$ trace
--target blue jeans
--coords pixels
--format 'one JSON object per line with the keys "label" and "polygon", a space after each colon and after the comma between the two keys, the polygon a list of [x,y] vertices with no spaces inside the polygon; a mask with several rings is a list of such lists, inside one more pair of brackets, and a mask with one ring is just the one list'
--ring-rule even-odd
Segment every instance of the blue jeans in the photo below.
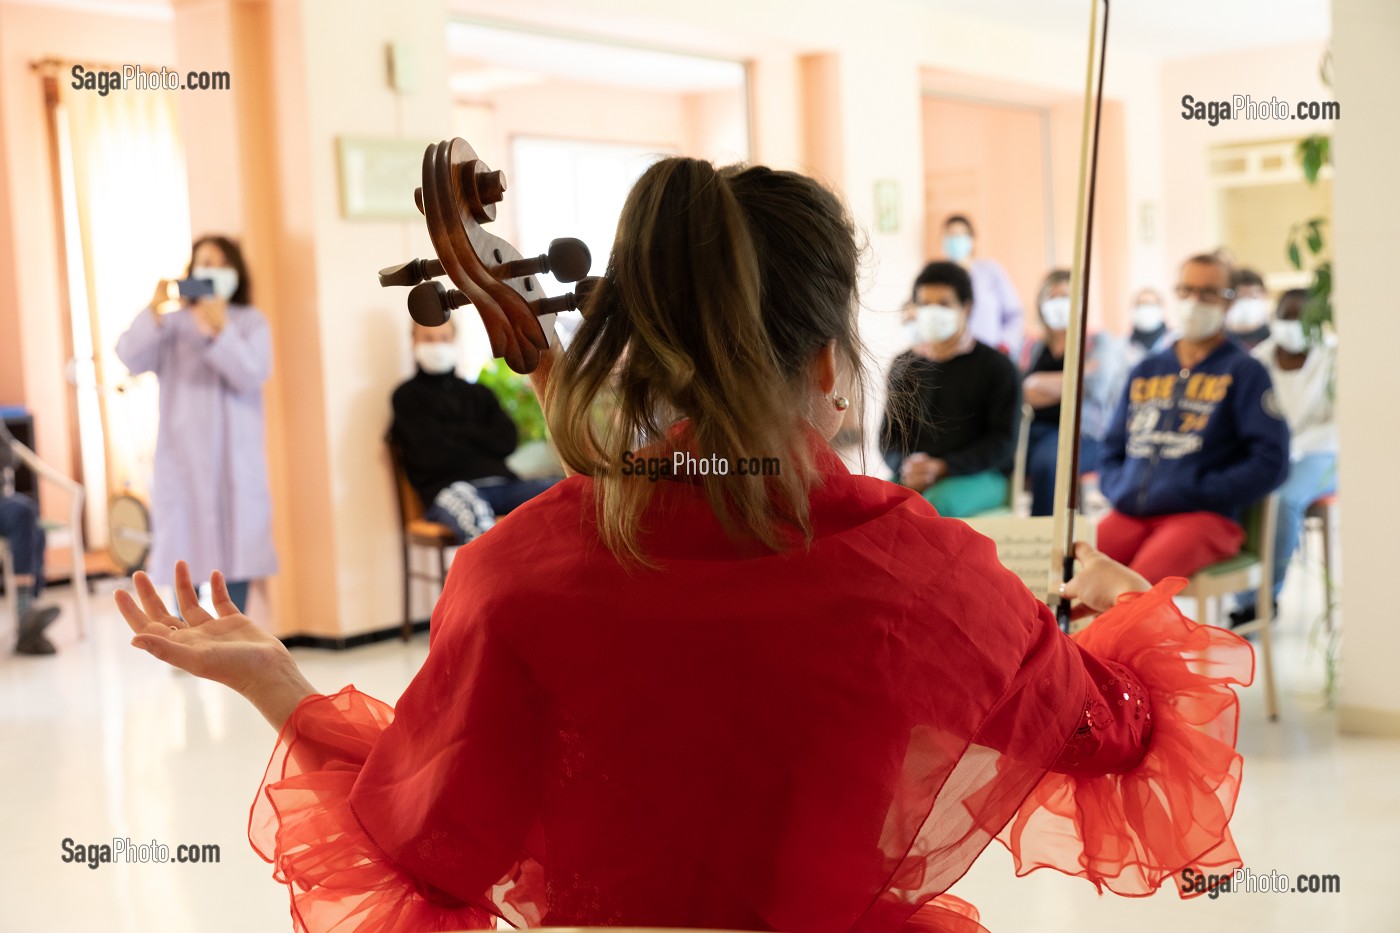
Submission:
{"label": "blue jeans", "polygon": [[[1032,493],[1031,515],[1036,516],[1047,516],[1053,513],[1054,492],[1058,453],[1059,435],[1058,426],[1044,422],[1032,422],[1029,433],[1026,470]],[[1079,466],[1081,474],[1094,471],[1102,455],[1102,443],[1097,439],[1081,434],[1079,454]]]}
{"label": "blue jeans", "polygon": [[246,580],[237,581],[227,580],[226,584],[230,598],[240,612],[246,612],[247,608],[250,585],[250,581]]}
{"label": "blue jeans", "polygon": [[[505,480],[493,484],[490,479],[471,481],[476,497],[485,502],[496,516],[502,516],[559,482],[559,476],[535,479]],[[426,509],[424,517],[429,520],[446,526],[451,529],[458,544],[464,543],[476,534],[469,535],[460,520],[450,510],[435,502]],[[464,513],[467,520],[471,519],[471,510]]]}
{"label": "blue jeans", "polygon": [[547,477],[543,478],[514,480],[494,485],[489,484],[483,485],[481,480],[472,481],[479,496],[487,502],[498,517],[507,514],[517,507],[561,481],[561,477]]}
{"label": "blue jeans", "polygon": [[15,575],[35,577],[34,592],[37,596],[43,587],[43,561],[45,546],[45,533],[38,521],[37,506],[31,498],[22,494],[16,494],[0,499],[0,536],[7,540]]}
{"label": "blue jeans", "polygon": [[[1289,563],[1299,543],[1308,507],[1319,498],[1335,493],[1337,489],[1337,459],[1335,453],[1317,453],[1306,455],[1291,465],[1289,475],[1277,492],[1279,500],[1275,544],[1273,575],[1273,593],[1276,601],[1282,588]],[[1254,606],[1257,595],[1255,591],[1239,594],[1238,600],[1241,607]]]}

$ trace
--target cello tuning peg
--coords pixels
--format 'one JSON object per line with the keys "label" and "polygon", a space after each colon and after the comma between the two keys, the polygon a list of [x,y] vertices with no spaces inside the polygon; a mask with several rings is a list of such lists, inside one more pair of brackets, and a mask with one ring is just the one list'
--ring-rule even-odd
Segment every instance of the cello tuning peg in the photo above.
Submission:
{"label": "cello tuning peg", "polygon": [[411,286],[444,274],[444,269],[440,261],[433,259],[427,260],[415,259],[401,264],[381,269],[378,274],[380,287],[399,286]]}
{"label": "cello tuning peg", "polygon": [[483,204],[493,204],[502,200],[506,187],[506,180],[502,171],[494,170],[475,174],[475,180],[478,194]]}
{"label": "cello tuning peg", "polygon": [[461,291],[445,288],[441,283],[430,280],[417,285],[409,292],[408,303],[410,315],[415,322],[426,327],[440,326],[450,320],[452,309],[470,304],[470,300]]}
{"label": "cello tuning peg", "polygon": [[581,312],[585,312],[590,297],[601,281],[601,277],[591,276],[580,279],[575,285],[574,292],[576,306]]}
{"label": "cello tuning peg", "polygon": [[559,238],[551,242],[547,253],[532,258],[515,260],[504,264],[501,270],[501,279],[510,279],[552,272],[557,280],[565,283],[576,282],[586,275],[591,265],[591,254],[586,244],[575,238]]}
{"label": "cello tuning peg", "polygon": [[557,296],[538,299],[530,304],[536,316],[541,316],[579,309],[584,305],[599,281],[598,277],[589,277],[578,281],[575,291]]}
{"label": "cello tuning peg", "polygon": [[577,282],[586,276],[591,266],[591,253],[587,245],[579,239],[570,237],[553,239],[549,246],[547,255],[550,269],[560,282]]}

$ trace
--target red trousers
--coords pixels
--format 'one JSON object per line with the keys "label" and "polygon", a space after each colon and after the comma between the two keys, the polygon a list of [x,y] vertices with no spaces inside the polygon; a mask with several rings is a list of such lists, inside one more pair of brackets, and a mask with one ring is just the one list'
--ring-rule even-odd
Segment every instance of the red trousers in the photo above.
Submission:
{"label": "red trousers", "polygon": [[1189,577],[1211,564],[1237,554],[1244,541],[1244,531],[1237,523],[1219,514],[1205,511],[1139,518],[1126,515],[1114,510],[1102,519],[1098,526],[1098,547],[1103,553],[1138,572],[1154,584],[1169,576]]}

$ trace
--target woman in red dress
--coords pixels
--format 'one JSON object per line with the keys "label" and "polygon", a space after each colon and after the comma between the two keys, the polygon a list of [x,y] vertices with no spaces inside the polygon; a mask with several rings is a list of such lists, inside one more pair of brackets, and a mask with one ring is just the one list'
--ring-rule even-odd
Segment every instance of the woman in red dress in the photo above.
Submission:
{"label": "woman in red dress", "polygon": [[217,618],[200,611],[183,567],[176,589],[186,623],[168,613],[145,576],[117,599],[139,649],[240,691],[280,733],[250,817],[250,839],[289,890],[296,930],[406,931],[549,925],[640,925],[800,931],[980,930],[971,907],[945,893],[994,837],[1012,849],[1020,872],[1052,866],[1124,895],[1150,894],[1186,866],[1217,872],[1240,864],[1227,830],[1240,779],[1234,685],[1251,679],[1251,649],[1228,632],[1191,624],[1171,606],[1172,580],[1155,587],[1085,546],[1069,594],[1104,613],[1073,640],[1060,633],[1049,610],[997,561],[993,544],[905,488],[847,471],[828,445],[860,383],[855,231],[836,196],[797,174],[668,158],[646,172],[628,199],[607,272],[567,353],[537,374],[556,445],[575,474],[460,550],[436,609],[427,661],[394,708],[351,688],[317,694],[278,641],[236,611],[215,579]]}

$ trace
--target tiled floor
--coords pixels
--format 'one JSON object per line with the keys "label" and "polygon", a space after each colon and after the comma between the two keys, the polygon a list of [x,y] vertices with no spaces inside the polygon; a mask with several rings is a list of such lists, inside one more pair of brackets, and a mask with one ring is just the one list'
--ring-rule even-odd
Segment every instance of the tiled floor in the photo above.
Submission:
{"label": "tiled floor", "polygon": [[[61,654],[49,659],[0,656],[0,760],[3,771],[3,845],[0,849],[0,931],[271,931],[288,929],[286,898],[244,839],[248,805],[274,738],[265,723],[234,694],[170,670],[127,646],[127,631],[109,602],[110,587],[101,592],[88,638],[79,642],[70,612],[53,629]],[[1400,931],[1400,884],[1394,850],[1400,823],[1400,742],[1339,737],[1320,696],[1322,661],[1307,645],[1305,630],[1320,608],[1320,586],[1295,573],[1285,594],[1278,649],[1284,713],[1279,724],[1267,723],[1258,686],[1245,691],[1240,745],[1246,756],[1244,789],[1234,823],[1236,839],[1252,871],[1341,875],[1341,894],[1231,894],[1182,902],[1170,890],[1141,901],[1098,895],[1085,882],[1044,871],[1016,880],[1007,853],[995,843],[953,891],[977,904],[992,933],[1119,930],[1158,931]],[[386,700],[396,697],[423,659],[427,644],[421,638],[407,646],[395,641],[343,653],[304,650],[298,655],[313,683],[326,691],[350,682]],[[142,842],[219,844],[219,864],[104,864],[95,869],[61,862],[63,839],[99,844],[117,837]]]}

